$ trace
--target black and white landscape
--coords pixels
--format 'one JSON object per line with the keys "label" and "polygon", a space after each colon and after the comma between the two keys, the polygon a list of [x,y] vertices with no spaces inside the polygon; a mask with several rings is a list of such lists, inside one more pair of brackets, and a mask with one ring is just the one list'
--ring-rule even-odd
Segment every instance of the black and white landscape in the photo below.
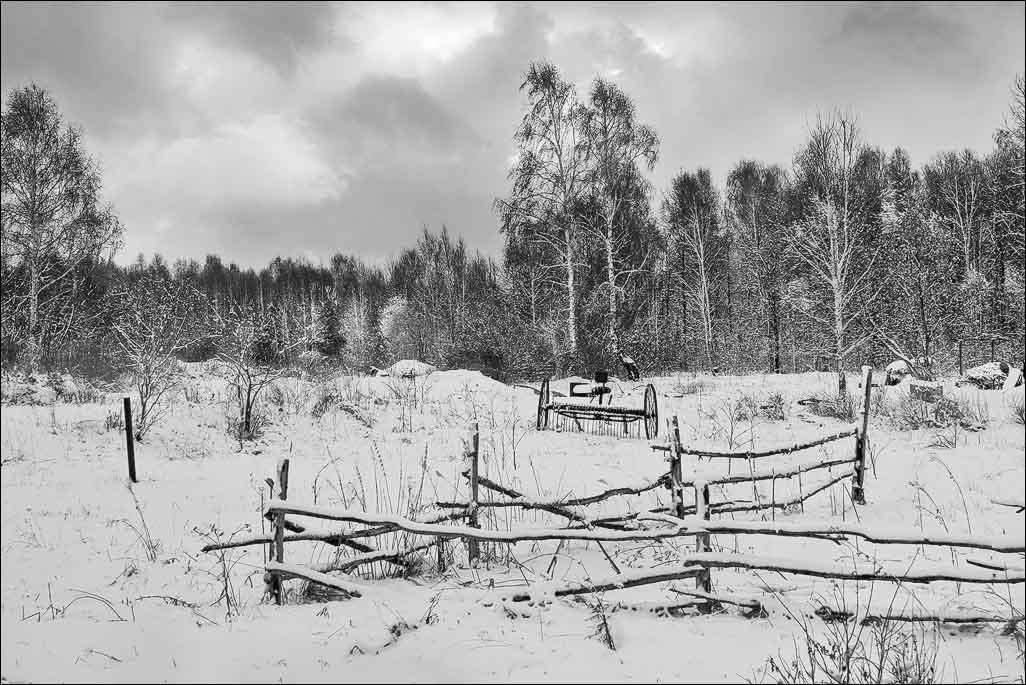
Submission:
{"label": "black and white landscape", "polygon": [[0,455],[0,679],[5,682],[632,682],[1023,683],[1026,597],[1026,435],[1024,431],[1024,2],[979,4],[419,3],[2,3],[2,289]]}

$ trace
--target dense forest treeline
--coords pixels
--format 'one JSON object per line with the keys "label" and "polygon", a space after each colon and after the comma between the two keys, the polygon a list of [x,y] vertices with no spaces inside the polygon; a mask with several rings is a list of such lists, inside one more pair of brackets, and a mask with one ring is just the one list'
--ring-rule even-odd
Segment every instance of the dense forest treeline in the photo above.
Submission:
{"label": "dense forest treeline", "polygon": [[312,350],[356,371],[414,357],[444,367],[486,368],[517,379],[617,367],[621,349],[646,370],[792,371],[824,366],[839,369],[906,356],[951,361],[957,341],[996,338],[1003,355],[1022,361],[1024,326],[1023,78],[1015,78],[1008,115],[995,125],[994,148],[983,157],[969,150],[943,152],[917,167],[902,148],[884,151],[863,139],[854,116],[839,111],[819,116],[788,167],[751,160],[737,162],[720,188],[705,168],[682,168],[665,188],[653,188],[648,177],[657,163],[679,165],[685,160],[659,160],[659,133],[642,123],[630,97],[609,81],[597,79],[581,94],[551,64],[534,64],[524,78],[527,112],[513,131],[517,149],[507,195],[495,201],[497,227],[506,239],[498,258],[470,252],[460,238],[426,229],[385,266],[339,252],[324,265],[282,256],[261,269],[241,268],[217,255],[170,263],[158,254],[121,267],[113,261],[123,232],[114,208],[103,203],[101,173],[84,149],[81,131],[65,124],[51,95],[33,85],[8,93],[2,120],[2,339],[4,364],[35,368],[113,365],[141,328],[184,359],[208,359],[225,345],[225,332],[245,320],[265,363],[284,363]]}

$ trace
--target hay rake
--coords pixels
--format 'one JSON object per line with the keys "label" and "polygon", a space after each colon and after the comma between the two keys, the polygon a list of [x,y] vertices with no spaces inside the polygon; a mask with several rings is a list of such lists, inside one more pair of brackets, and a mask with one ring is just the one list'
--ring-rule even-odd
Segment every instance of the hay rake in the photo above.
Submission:
{"label": "hay rake", "polygon": [[643,403],[641,408],[609,404],[605,405],[552,399],[548,379],[542,381],[539,396],[536,426],[538,430],[575,430],[593,432],[597,434],[652,439],[658,436],[658,413],[656,393],[653,384],[646,385]]}

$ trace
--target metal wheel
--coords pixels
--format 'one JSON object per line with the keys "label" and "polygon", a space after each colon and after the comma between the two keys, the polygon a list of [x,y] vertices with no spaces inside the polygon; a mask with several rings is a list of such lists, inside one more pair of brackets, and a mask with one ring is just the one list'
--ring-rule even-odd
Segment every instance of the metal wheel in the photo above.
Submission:
{"label": "metal wheel", "polygon": [[646,438],[651,439],[658,436],[658,413],[656,393],[653,385],[648,384],[645,391],[644,400],[644,417]]}

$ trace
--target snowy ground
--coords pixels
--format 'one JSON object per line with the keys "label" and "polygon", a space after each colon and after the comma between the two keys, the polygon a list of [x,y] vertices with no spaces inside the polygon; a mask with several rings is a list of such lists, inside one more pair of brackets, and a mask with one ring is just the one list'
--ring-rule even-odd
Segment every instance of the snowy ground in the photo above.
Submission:
{"label": "snowy ground", "polygon": [[[1022,612],[1024,587],[932,584],[895,590],[894,584],[857,584],[747,571],[713,571],[715,590],[763,597],[770,616],[747,620],[735,612],[671,617],[616,607],[674,602],[665,584],[605,593],[616,651],[594,638],[592,612],[585,604],[561,600],[534,606],[499,602],[503,590],[545,580],[553,558],[552,578],[570,580],[609,575],[612,568],[595,545],[523,543],[512,549],[486,546],[482,568],[468,569],[464,550],[455,550],[454,566],[440,576],[431,564],[416,579],[382,579],[379,567],[356,576],[364,596],[347,601],[305,602],[295,580],[289,606],[278,607],[263,600],[263,551],[257,546],[225,554],[238,613],[226,609],[220,556],[198,552],[210,535],[259,532],[266,482],[281,457],[291,457],[289,500],[409,515],[412,503],[466,499],[461,440],[473,420],[481,425],[482,475],[541,499],[583,494],[655,480],[668,466],[645,440],[533,430],[537,397],[530,389],[504,386],[469,371],[437,372],[411,388],[396,378],[340,378],[331,384],[342,403],[311,413],[325,389],[316,383],[287,378],[265,399],[271,421],[258,441],[241,444],[227,434],[230,409],[223,384],[202,365],[192,365],[185,392],[168,415],[136,449],[140,484],[127,487],[123,432],[105,425],[120,406],[119,394],[98,403],[2,407],[2,429],[2,675],[5,681],[479,681],[559,681],[732,682],[762,678],[767,658],[793,655],[797,624],[788,614],[809,616],[819,600],[870,603],[878,609],[1009,615],[1007,599]],[[807,503],[804,512],[776,513],[781,520],[836,519],[938,532],[1022,535],[1024,517],[990,499],[1021,499],[1026,478],[1023,425],[1012,422],[1012,393],[954,388],[990,420],[983,431],[897,430],[878,417],[872,427],[873,467],[867,477],[867,505],[854,511],[839,486]],[[764,448],[809,439],[845,425],[812,415],[796,401],[830,389],[830,374],[656,378],[661,416],[679,415],[685,445]],[[725,535],[714,536],[713,548],[813,560],[965,563],[997,556],[935,548]],[[938,632],[943,680],[1023,680],[1016,642],[997,626]],[[695,544],[689,537],[674,545],[611,544],[606,547],[623,569],[667,564]],[[732,420],[730,406],[745,394],[761,405],[773,392],[783,395],[787,419]],[[503,509],[484,518],[485,527],[561,527],[565,522],[546,513]],[[665,489],[637,497],[619,497],[589,509],[589,514],[637,511],[668,500]],[[289,562],[327,561],[335,548],[305,543],[286,548]],[[776,463],[804,462],[851,451],[850,439]],[[615,402],[640,406],[643,386],[614,384]],[[754,496],[750,485],[731,486],[731,498]],[[796,494],[778,482],[776,498]],[[374,544],[391,549],[400,541],[378,539]],[[758,497],[773,496],[767,483]]]}

